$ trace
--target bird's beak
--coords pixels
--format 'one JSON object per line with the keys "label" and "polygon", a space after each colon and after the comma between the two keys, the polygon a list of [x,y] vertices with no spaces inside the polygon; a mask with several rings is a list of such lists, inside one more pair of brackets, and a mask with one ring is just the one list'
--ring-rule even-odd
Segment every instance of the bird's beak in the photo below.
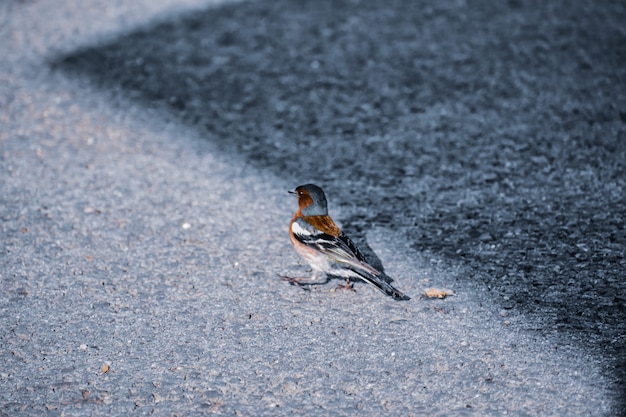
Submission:
{"label": "bird's beak", "polygon": [[288,190],[288,193],[291,194],[296,194],[295,188],[294,190]]}

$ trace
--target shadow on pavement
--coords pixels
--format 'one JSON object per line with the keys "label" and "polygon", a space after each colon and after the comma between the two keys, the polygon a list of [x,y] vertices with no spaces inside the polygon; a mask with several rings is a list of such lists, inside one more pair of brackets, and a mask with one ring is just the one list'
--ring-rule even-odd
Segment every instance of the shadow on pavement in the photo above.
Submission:
{"label": "shadow on pavement", "polygon": [[332,204],[340,205],[346,227],[358,237],[374,224],[393,228],[417,251],[443,255],[470,268],[467,279],[479,278],[492,290],[504,309],[516,309],[530,316],[539,333],[560,329],[565,337],[612,359],[610,372],[623,390],[626,377],[626,243],[624,190],[626,179],[626,45],[626,3],[449,1],[434,5],[420,1],[310,1],[280,0],[237,3],[177,17],[57,59],[52,65],[71,74],[84,75],[101,88],[112,90],[162,110],[199,129],[224,152],[240,154],[246,161],[298,184],[313,180],[326,188]]}

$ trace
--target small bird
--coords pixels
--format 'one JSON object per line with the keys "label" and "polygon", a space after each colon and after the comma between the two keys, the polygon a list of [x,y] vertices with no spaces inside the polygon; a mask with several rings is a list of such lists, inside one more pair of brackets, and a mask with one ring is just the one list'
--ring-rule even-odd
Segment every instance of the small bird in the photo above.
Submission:
{"label": "small bird", "polygon": [[373,285],[382,292],[396,300],[409,300],[410,298],[395,288],[381,276],[381,272],[369,264],[362,253],[350,238],[343,233],[328,214],[327,202],[323,189],[313,184],[304,184],[289,192],[297,196],[299,207],[291,220],[289,232],[291,241],[299,255],[303,257],[310,265],[313,271],[313,277],[295,278],[280,276],[284,280],[298,285],[321,284],[328,282],[331,276],[346,278],[346,284],[343,288],[352,289],[350,279],[360,279]]}

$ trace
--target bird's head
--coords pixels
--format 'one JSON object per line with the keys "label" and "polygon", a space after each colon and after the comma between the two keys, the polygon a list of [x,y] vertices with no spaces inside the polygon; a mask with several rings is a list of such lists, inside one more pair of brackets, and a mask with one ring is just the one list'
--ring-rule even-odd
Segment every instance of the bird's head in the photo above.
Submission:
{"label": "bird's head", "polygon": [[314,184],[304,184],[306,185],[301,185],[295,188],[295,190],[288,192],[296,195],[298,199],[299,208],[304,216],[311,216],[326,215],[328,214],[326,197],[322,189]]}

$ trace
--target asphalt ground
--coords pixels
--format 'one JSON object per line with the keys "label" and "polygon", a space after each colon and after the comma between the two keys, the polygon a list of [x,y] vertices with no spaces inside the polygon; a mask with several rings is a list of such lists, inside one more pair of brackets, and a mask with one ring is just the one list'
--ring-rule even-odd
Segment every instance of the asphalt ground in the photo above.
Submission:
{"label": "asphalt ground", "polygon": [[[0,7],[0,108],[1,332],[0,413],[7,415],[289,415],[619,415],[624,413],[626,311],[624,201],[626,146],[626,6],[620,2],[400,2],[248,2],[220,4],[206,1],[108,2],[5,1]],[[306,291],[279,281],[277,274],[303,274],[307,269],[290,248],[285,229],[296,203],[285,191],[308,181],[326,188],[331,213],[412,300],[397,303],[362,283],[355,292],[337,291],[335,282]],[[456,294],[441,301],[419,297],[430,287],[448,289]]]}

